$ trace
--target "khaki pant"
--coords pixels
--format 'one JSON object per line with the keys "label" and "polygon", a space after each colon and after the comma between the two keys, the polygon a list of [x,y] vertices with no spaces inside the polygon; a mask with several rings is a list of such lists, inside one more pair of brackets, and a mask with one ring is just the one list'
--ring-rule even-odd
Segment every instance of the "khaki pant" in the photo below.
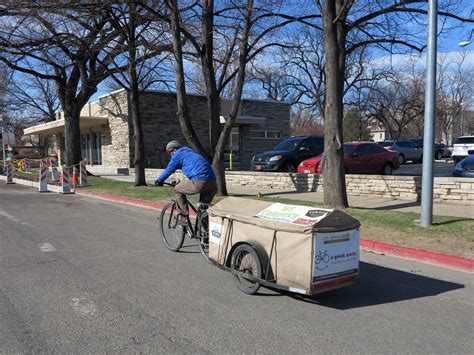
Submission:
{"label": "khaki pant", "polygon": [[200,197],[199,200],[200,202],[209,204],[218,190],[216,181],[212,180],[189,180],[178,183],[174,189],[176,201],[181,214],[186,215],[188,214],[188,204],[187,200],[186,195],[191,195],[195,194],[200,193]]}

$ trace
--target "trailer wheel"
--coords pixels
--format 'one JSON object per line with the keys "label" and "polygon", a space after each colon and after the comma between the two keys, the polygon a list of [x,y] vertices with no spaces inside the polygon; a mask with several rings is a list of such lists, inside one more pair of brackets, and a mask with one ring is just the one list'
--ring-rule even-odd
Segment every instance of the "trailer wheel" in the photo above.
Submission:
{"label": "trailer wheel", "polygon": [[[237,247],[232,254],[231,263],[230,267],[235,270],[258,278],[262,278],[262,265],[257,251],[251,246],[247,244],[242,244]],[[260,287],[260,282],[251,281],[237,275],[233,275],[234,284],[243,292],[250,295],[255,294]]]}

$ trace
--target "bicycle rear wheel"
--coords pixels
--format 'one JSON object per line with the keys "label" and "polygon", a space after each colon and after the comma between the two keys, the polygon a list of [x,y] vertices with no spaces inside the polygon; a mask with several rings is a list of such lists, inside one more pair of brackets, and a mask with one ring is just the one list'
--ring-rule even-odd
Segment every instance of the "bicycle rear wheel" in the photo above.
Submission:
{"label": "bicycle rear wheel", "polygon": [[174,252],[178,251],[181,247],[184,241],[185,231],[185,227],[178,225],[177,221],[178,217],[178,212],[176,208],[175,203],[171,201],[166,204],[163,208],[160,215],[160,227],[161,237],[167,249]]}
{"label": "bicycle rear wheel", "polygon": [[209,227],[208,216],[207,212],[202,212],[198,219],[197,223],[196,234],[196,241],[199,249],[202,256],[209,264],[213,264],[209,256]]}

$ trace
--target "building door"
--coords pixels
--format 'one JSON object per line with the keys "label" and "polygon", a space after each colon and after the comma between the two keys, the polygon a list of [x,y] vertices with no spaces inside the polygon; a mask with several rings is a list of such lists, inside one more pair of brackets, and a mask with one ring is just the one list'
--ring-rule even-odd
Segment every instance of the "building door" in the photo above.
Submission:
{"label": "building door", "polygon": [[86,164],[93,165],[102,165],[101,142],[101,136],[100,132],[98,133],[89,133],[81,135],[81,147],[82,159],[86,161]]}

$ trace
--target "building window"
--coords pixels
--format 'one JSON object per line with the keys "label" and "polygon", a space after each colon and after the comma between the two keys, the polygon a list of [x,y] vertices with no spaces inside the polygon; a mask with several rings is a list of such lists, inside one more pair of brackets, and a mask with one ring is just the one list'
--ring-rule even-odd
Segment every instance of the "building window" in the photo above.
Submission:
{"label": "building window", "polygon": [[250,130],[250,135],[251,139],[280,139],[281,137],[281,131],[276,131],[252,130],[251,132]]}

